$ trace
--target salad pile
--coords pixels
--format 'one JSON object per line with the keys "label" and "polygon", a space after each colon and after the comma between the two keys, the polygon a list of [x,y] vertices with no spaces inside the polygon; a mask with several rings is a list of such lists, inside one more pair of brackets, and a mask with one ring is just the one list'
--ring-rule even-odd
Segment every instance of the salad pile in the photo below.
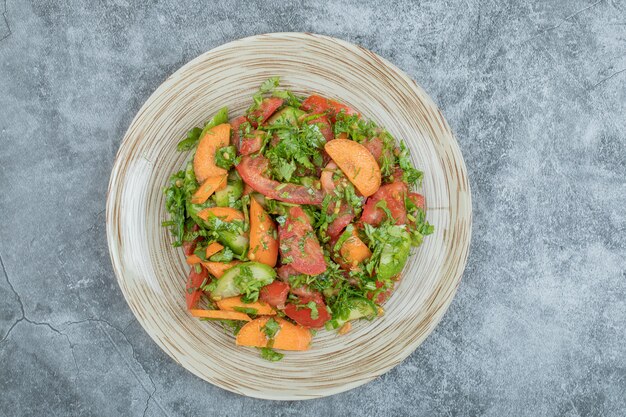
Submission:
{"label": "salad pile", "polygon": [[275,350],[308,350],[316,329],[324,328],[344,334],[350,330],[352,321],[363,318],[370,320],[383,314],[382,303],[390,296],[413,247],[419,246],[434,229],[425,219],[425,199],[412,189],[420,185],[423,173],[413,166],[404,143],[397,143],[389,133],[344,104],[316,95],[303,98],[279,88],[279,79],[275,77],[264,82],[244,115],[229,120],[228,109],[223,107],[202,128],[194,127],[178,145],[178,151],[192,153],[184,169],[172,175],[164,191],[170,219],[162,223],[171,229],[174,246],[181,247],[191,268],[186,285],[186,303],[191,315],[207,320],[218,320],[235,333],[237,345],[261,348],[263,358],[274,361],[284,356]]}

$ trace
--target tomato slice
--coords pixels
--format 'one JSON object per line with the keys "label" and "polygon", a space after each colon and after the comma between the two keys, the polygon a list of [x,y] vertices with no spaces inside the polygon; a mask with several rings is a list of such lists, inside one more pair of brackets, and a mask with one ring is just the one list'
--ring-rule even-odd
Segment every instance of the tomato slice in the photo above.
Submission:
{"label": "tomato slice", "polygon": [[340,208],[340,213],[329,225],[327,231],[329,237],[333,240],[340,236],[344,229],[351,223],[354,218],[354,214],[352,210],[346,211],[342,213],[342,208],[346,207],[350,208],[347,204],[343,204]]}
{"label": "tomato slice", "polygon": [[334,134],[330,122],[326,116],[320,116],[315,119],[308,121],[308,125],[315,124],[319,127],[320,131],[324,137],[327,142],[334,139]]}
{"label": "tomato slice", "polygon": [[232,120],[231,125],[232,136],[231,137],[231,145],[235,146],[238,150],[240,148],[240,144],[241,136],[240,127],[242,124],[247,122],[247,118],[243,115]]}
{"label": "tomato slice", "polygon": [[290,290],[290,286],[288,283],[277,280],[272,282],[272,283],[261,288],[259,298],[260,300],[265,302],[272,306],[276,307],[281,309],[285,307],[285,303]]}
{"label": "tomato slice", "polygon": [[261,149],[263,141],[263,131],[252,131],[249,136],[245,135],[241,137],[240,142],[241,145],[239,151],[240,155],[249,155],[257,152]]}
{"label": "tomato slice", "polygon": [[[389,298],[392,294],[394,290],[394,287],[392,287],[378,294],[375,301],[376,304],[381,304]],[[381,288],[384,284],[380,281],[376,281],[376,286],[377,288]],[[374,293],[368,291],[367,296],[370,300],[373,298]]]}
{"label": "tomato slice", "polygon": [[383,142],[379,137],[375,137],[367,140],[362,143],[372,154],[376,160],[380,165],[382,153],[383,153]]}
{"label": "tomato slice", "polygon": [[[182,243],[183,253],[184,251],[185,256],[189,256],[193,255],[197,244],[202,238],[199,237],[193,240],[194,241],[188,242],[186,241]],[[194,224],[192,231],[197,231],[201,228],[196,224]]]}
{"label": "tomato slice", "polygon": [[408,197],[417,207],[423,209],[421,210],[425,210],[425,200],[424,196],[418,193],[409,193]]}
{"label": "tomato slice", "polygon": [[[344,201],[342,200],[339,207],[337,216],[328,226],[327,232],[331,239],[336,239],[347,225],[351,223],[354,217],[354,212],[352,207]],[[341,172],[335,163],[331,161],[326,166],[320,177],[322,188],[327,194],[333,193],[337,185],[336,182],[340,182],[341,180],[333,181],[333,176],[335,172]],[[328,214],[332,214],[335,210],[335,206],[332,202],[328,208]]]}
{"label": "tomato slice", "polygon": [[293,268],[290,264],[286,264],[281,266],[277,268],[277,274],[279,278],[283,281],[287,283],[289,283],[289,279],[292,275],[293,276],[301,274]]}
{"label": "tomato slice", "polygon": [[[326,308],[326,306],[322,298],[321,294],[317,293],[312,297],[302,296],[298,297],[298,304],[291,303],[287,304],[284,311],[286,315],[300,325],[311,328],[321,328],[331,317]],[[311,317],[312,309],[304,306],[312,300],[316,305],[318,315],[315,319]]]}
{"label": "tomato slice", "polygon": [[[290,287],[290,293],[298,296],[307,297],[323,300],[320,293],[316,291],[312,290],[306,285],[304,285],[297,287]],[[277,270],[278,277],[283,281],[291,285],[289,278],[292,276],[296,276],[302,274],[295,269],[289,264],[279,267]]]}
{"label": "tomato slice", "polygon": [[[304,274],[311,275],[317,275],[326,271],[326,264],[321,247],[318,241],[315,233],[306,215],[300,206],[290,207],[285,224],[278,227],[279,241],[279,247],[281,254],[282,260],[287,263],[297,271]],[[286,262],[288,258],[291,262]]]}
{"label": "tomato slice", "polygon": [[299,204],[306,204],[321,205],[325,193],[314,184],[311,188],[300,185],[279,182],[266,177],[264,174],[268,167],[269,162],[263,155],[255,155],[254,157],[248,156],[244,156],[239,164],[236,168],[245,183],[249,185],[256,191],[266,196],[280,201]]}
{"label": "tomato slice", "polygon": [[194,253],[197,243],[198,239],[193,240],[195,241],[188,242],[186,241],[182,243],[183,253],[184,251],[185,256],[190,256]]}
{"label": "tomato slice", "polygon": [[186,301],[188,309],[193,309],[199,301],[202,291],[198,288],[201,286],[205,279],[208,280],[208,272],[205,268],[201,268],[201,273],[196,272],[196,268],[197,267],[193,266],[190,271],[187,282],[186,289]]}
{"label": "tomato slice", "polygon": [[408,191],[408,186],[402,182],[396,182],[384,185],[373,195],[369,197],[363,209],[361,220],[374,226],[378,226],[385,219],[385,212],[376,206],[379,201],[384,200],[396,224],[405,224],[407,220],[405,201]]}
{"label": "tomato slice", "polygon": [[302,103],[301,108],[303,110],[312,113],[328,113],[331,121],[334,123],[336,119],[336,114],[343,110],[348,115],[358,115],[358,112],[351,108],[341,103],[318,95],[311,95]]}
{"label": "tomato slice", "polygon": [[[374,137],[364,141],[362,144],[370,151],[375,158],[379,165],[379,166],[383,166],[383,159],[392,160],[393,156],[393,150],[389,149],[385,149],[383,140],[379,137]],[[400,169],[400,176],[395,176],[395,178],[402,178],[402,172]]]}
{"label": "tomato slice", "polygon": [[271,115],[275,113],[278,108],[283,104],[283,99],[275,97],[265,98],[261,103],[257,109],[251,112],[248,116],[248,120],[250,120],[251,125],[255,128],[264,123]]}

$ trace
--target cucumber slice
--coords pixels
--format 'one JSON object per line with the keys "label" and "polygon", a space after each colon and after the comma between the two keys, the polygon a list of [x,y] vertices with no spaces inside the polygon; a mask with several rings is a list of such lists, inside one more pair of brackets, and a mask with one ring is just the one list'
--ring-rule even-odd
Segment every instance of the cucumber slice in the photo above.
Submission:
{"label": "cucumber slice", "polygon": [[215,192],[213,197],[217,206],[226,207],[233,206],[236,201],[240,199],[243,194],[244,186],[242,179],[239,176],[236,171],[232,171],[229,175],[227,185],[224,189]]}
{"label": "cucumber slice", "polygon": [[222,277],[218,279],[216,287],[211,293],[211,298],[216,301],[225,298],[236,296],[241,294],[255,292],[258,294],[258,290],[262,287],[269,284],[275,279],[276,275],[275,270],[267,265],[256,262],[246,262],[235,266],[227,270]]}
{"label": "cucumber slice", "polygon": [[293,107],[287,106],[282,109],[273,115],[269,118],[267,123],[270,125],[275,124],[290,124],[296,126],[298,125],[298,118],[306,113],[299,109]]}
{"label": "cucumber slice", "polygon": [[249,240],[244,234],[240,234],[233,232],[224,230],[226,231],[218,231],[219,236],[218,241],[224,245],[228,246],[236,255],[243,255],[248,248]]}
{"label": "cucumber slice", "polygon": [[326,327],[330,329],[335,329],[339,328],[349,321],[356,320],[362,318],[367,318],[371,319],[377,315],[377,307],[371,300],[361,297],[352,297],[348,299],[348,310],[343,312],[339,317],[334,318],[327,323]]}
{"label": "cucumber slice", "polygon": [[395,244],[385,243],[383,246],[377,271],[377,276],[379,280],[386,280],[400,273],[404,267],[409,256],[411,244],[411,237],[408,231],[402,227],[398,226],[393,226],[388,229],[388,235],[393,238],[395,242],[400,242]]}

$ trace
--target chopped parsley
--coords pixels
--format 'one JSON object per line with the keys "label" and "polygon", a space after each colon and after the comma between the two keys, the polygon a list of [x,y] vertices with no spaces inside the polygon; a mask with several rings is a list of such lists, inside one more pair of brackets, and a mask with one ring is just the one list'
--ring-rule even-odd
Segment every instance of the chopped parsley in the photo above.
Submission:
{"label": "chopped parsley", "polygon": [[284,354],[277,352],[271,348],[263,347],[265,348],[260,348],[261,356],[262,358],[272,362],[280,361],[284,356]]}
{"label": "chopped parsley", "polygon": [[276,335],[280,330],[280,326],[278,322],[272,318],[270,318],[262,328],[263,333],[264,332],[268,339],[274,339]]}
{"label": "chopped parsley", "polygon": [[[249,156],[240,155],[240,142],[216,149],[214,161],[208,161],[228,172],[227,184],[200,204],[193,203],[193,196],[200,186],[193,168],[193,152],[210,128],[229,121],[228,109],[224,107],[202,126],[192,127],[178,144],[177,150],[192,152],[184,169],[171,175],[163,189],[168,217],[161,225],[170,229],[174,246],[184,246],[186,254],[195,254],[201,262],[190,266],[192,272],[203,273],[207,276],[198,287],[186,289],[191,294],[199,290],[203,292],[196,308],[215,309],[217,300],[238,295],[243,303],[232,309],[257,318],[259,311],[252,303],[259,300],[261,289],[276,280],[278,275],[289,284],[288,293],[281,292],[279,301],[308,313],[299,315],[309,320],[318,320],[328,312],[332,318],[324,324],[328,329],[339,329],[351,320],[362,318],[370,320],[379,314],[379,296],[391,291],[408,258],[411,248],[419,246],[435,229],[426,219],[423,197],[411,191],[422,185],[423,173],[414,166],[407,145],[374,122],[347,111],[332,100],[313,96],[306,99],[280,87],[280,78],[272,77],[264,82],[253,96],[245,115],[239,118],[237,136],[260,142],[260,149]],[[374,208],[366,205],[369,199],[361,195],[353,183],[373,175],[375,167],[343,166],[331,169],[329,155],[324,149],[329,133],[361,143],[374,155],[380,168],[382,184],[405,183],[407,192],[386,195],[382,192],[376,196]],[[281,328],[280,319],[295,322],[281,309],[276,309],[276,315],[266,319],[261,331],[268,344],[259,350],[262,358],[274,362],[284,357],[272,348]],[[221,320],[224,329],[237,334],[245,321]],[[263,207],[264,213],[258,219],[250,218],[251,197]],[[297,273],[322,262],[326,265],[324,272],[314,275]],[[351,258],[352,251],[346,244],[365,244],[370,252],[361,247],[360,259]],[[402,209],[402,202],[406,211],[406,224],[397,224],[392,215]],[[250,176],[251,166],[241,165],[242,158],[262,158]],[[207,258],[207,247],[217,241],[223,248]],[[279,252],[275,259],[269,259],[276,267],[261,264],[272,251]],[[261,232],[251,226],[266,227],[266,215],[274,222],[273,226]],[[322,196],[312,204],[295,204],[279,200],[312,202],[310,196]],[[372,220],[363,215],[364,208],[373,209],[377,218]],[[295,205],[306,215],[293,215]],[[221,263],[225,273],[209,263]],[[285,277],[279,268],[290,270]],[[274,192],[264,192],[265,187],[271,187]],[[255,185],[253,178],[264,177]],[[276,111],[269,116],[267,109]]]}
{"label": "chopped parsley", "polygon": [[237,152],[235,146],[228,146],[218,149],[215,155],[215,163],[217,166],[227,170],[229,169],[238,162],[238,158],[236,154]]}

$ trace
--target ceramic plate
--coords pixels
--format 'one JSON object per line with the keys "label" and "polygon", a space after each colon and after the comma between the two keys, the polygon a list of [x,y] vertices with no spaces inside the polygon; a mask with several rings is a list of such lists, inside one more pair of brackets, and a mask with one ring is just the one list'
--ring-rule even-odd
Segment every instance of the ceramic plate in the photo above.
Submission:
{"label": "ceramic plate", "polygon": [[[240,394],[267,399],[296,400],[322,397],[351,389],[374,379],[398,364],[415,350],[437,325],[453,298],[466,263],[471,233],[471,196],[465,166],[456,141],[441,112],[421,88],[403,72],[384,59],[361,47],[330,37],[300,33],[280,33],[255,36],[231,42],[201,55],[174,73],[153,93],[134,118],[119,149],[110,180],[107,204],[107,237],[114,270],[128,304],[145,330],[164,351],[189,371],[215,385]],[[423,192],[427,202],[427,220],[435,226],[435,232],[411,255],[395,294],[385,303],[385,316],[371,322],[359,321],[345,337],[321,330],[314,338],[311,350],[304,352],[287,352],[282,361],[273,363],[261,359],[257,350],[235,346],[234,338],[214,323],[199,321],[186,312],[184,292],[188,270],[181,250],[172,247],[169,232],[160,225],[167,218],[162,190],[170,175],[181,168],[188,154],[176,152],[176,145],[190,128],[201,125],[222,106],[229,106],[230,117],[242,114],[261,83],[271,76],[281,76],[281,85],[303,95],[315,93],[340,100],[386,128],[398,139],[404,139],[410,149],[415,165],[424,172]]]}

